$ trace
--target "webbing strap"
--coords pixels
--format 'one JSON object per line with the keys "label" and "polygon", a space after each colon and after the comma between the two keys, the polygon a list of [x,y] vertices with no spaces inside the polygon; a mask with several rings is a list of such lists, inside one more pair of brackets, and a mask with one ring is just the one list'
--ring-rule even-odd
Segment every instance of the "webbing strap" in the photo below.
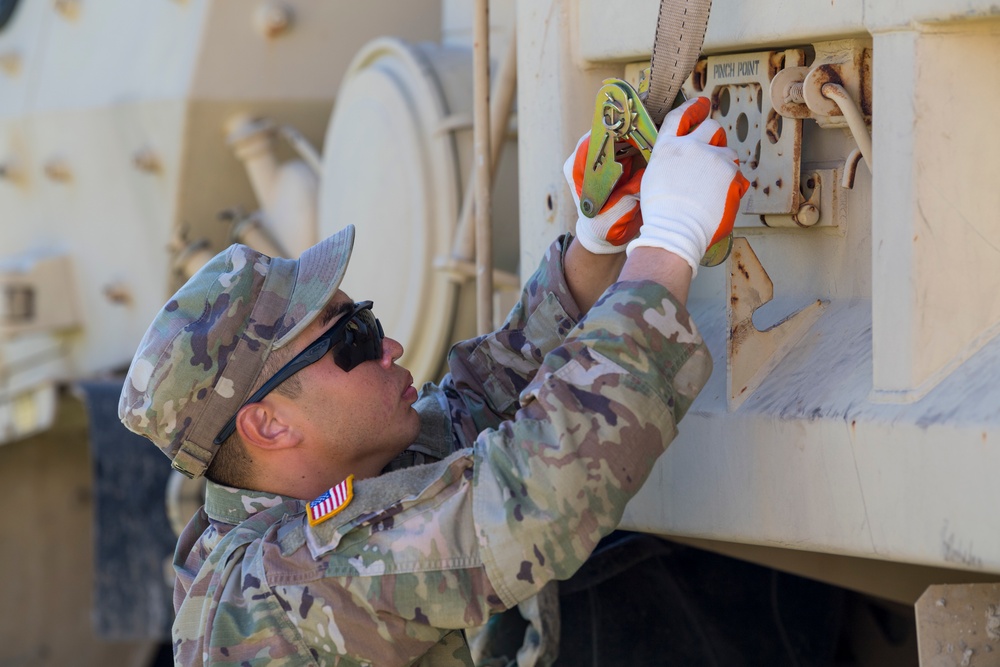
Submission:
{"label": "webbing strap", "polygon": [[711,6],[711,0],[661,0],[652,52],[649,93],[644,103],[654,123],[659,127],[674,101],[683,83],[693,70],[702,49]]}

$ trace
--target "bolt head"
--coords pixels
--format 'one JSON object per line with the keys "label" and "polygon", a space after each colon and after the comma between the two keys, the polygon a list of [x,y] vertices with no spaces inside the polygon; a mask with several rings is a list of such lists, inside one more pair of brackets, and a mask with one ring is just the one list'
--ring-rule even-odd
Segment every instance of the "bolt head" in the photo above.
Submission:
{"label": "bolt head", "polygon": [[795,216],[795,221],[802,226],[812,226],[819,222],[820,216],[820,211],[814,204],[806,203],[801,206]]}

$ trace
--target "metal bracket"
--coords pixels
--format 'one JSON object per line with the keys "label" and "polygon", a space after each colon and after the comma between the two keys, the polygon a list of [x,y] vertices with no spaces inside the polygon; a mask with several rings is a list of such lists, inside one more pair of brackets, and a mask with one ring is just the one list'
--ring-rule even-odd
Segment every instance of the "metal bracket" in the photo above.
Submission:
{"label": "metal bracket", "polygon": [[818,169],[803,169],[802,181],[808,195],[803,194],[804,201],[800,205],[798,212],[790,215],[769,215],[761,216],[761,222],[768,227],[790,228],[805,227],[839,227],[846,224],[846,200],[842,192],[840,169]]}
{"label": "metal bracket", "polygon": [[822,92],[825,84],[836,84],[843,87],[852,100],[856,101],[866,123],[870,125],[872,108],[871,42],[853,39],[817,43],[814,62],[808,67],[786,67],[772,79],[768,96],[774,109],[783,117],[793,119],[813,118],[820,127],[829,129],[850,127],[838,104]]}
{"label": "metal bracket", "polygon": [[81,322],[76,306],[74,290],[70,288],[74,284],[69,255],[27,255],[0,260],[0,339],[27,333],[43,331],[48,332],[78,327]]}
{"label": "metal bracket", "polygon": [[729,262],[727,317],[729,326],[727,372],[728,407],[734,411],[755,391],[766,377],[799,341],[819,318],[829,302],[820,300],[791,315],[764,331],[758,330],[753,322],[753,315],[756,310],[773,299],[773,284],[746,238],[736,237]]}
{"label": "metal bracket", "polygon": [[768,51],[722,56],[713,56],[699,62],[693,74],[686,82],[684,91],[687,96],[708,95],[713,101],[712,117],[726,130],[728,145],[737,151],[742,171],[752,185],[743,199],[740,212],[757,220],[759,215],[791,215],[797,213],[802,199],[799,189],[802,131],[802,120],[785,118],[773,108],[770,92],[771,82],[783,69],[802,67],[805,63],[805,52],[799,48],[782,51]]}

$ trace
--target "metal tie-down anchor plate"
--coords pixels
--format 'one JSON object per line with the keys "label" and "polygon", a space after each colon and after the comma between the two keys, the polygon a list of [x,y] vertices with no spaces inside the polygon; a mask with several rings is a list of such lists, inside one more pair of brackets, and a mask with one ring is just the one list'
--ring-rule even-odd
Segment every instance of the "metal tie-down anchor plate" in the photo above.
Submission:
{"label": "metal tie-down anchor plate", "polygon": [[710,57],[699,62],[692,77],[686,82],[684,90],[687,96],[706,95],[713,99],[712,117],[725,129],[729,146],[737,152],[742,173],[752,184],[741,203],[740,213],[753,217],[755,227],[760,215],[791,215],[797,213],[802,200],[800,185],[802,120],[783,118],[773,107],[769,92],[772,80],[785,68],[805,65],[805,53],[798,48],[782,51],[769,51]]}
{"label": "metal tie-down anchor plate", "polygon": [[729,260],[727,316],[729,327],[727,369],[728,407],[734,411],[755,391],[766,377],[800,340],[820,317],[829,302],[818,300],[762,332],[753,324],[753,315],[756,310],[773,299],[773,284],[746,238],[736,237]]}

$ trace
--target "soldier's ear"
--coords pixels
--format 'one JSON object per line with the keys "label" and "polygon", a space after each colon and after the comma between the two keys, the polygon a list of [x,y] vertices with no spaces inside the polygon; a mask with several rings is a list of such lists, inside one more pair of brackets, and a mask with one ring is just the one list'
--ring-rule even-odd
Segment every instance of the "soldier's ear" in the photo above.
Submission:
{"label": "soldier's ear", "polygon": [[245,444],[249,447],[255,447],[267,450],[275,450],[295,446],[301,441],[301,433],[285,417],[274,401],[268,397],[258,403],[253,403],[245,406],[237,413],[236,428]]}

